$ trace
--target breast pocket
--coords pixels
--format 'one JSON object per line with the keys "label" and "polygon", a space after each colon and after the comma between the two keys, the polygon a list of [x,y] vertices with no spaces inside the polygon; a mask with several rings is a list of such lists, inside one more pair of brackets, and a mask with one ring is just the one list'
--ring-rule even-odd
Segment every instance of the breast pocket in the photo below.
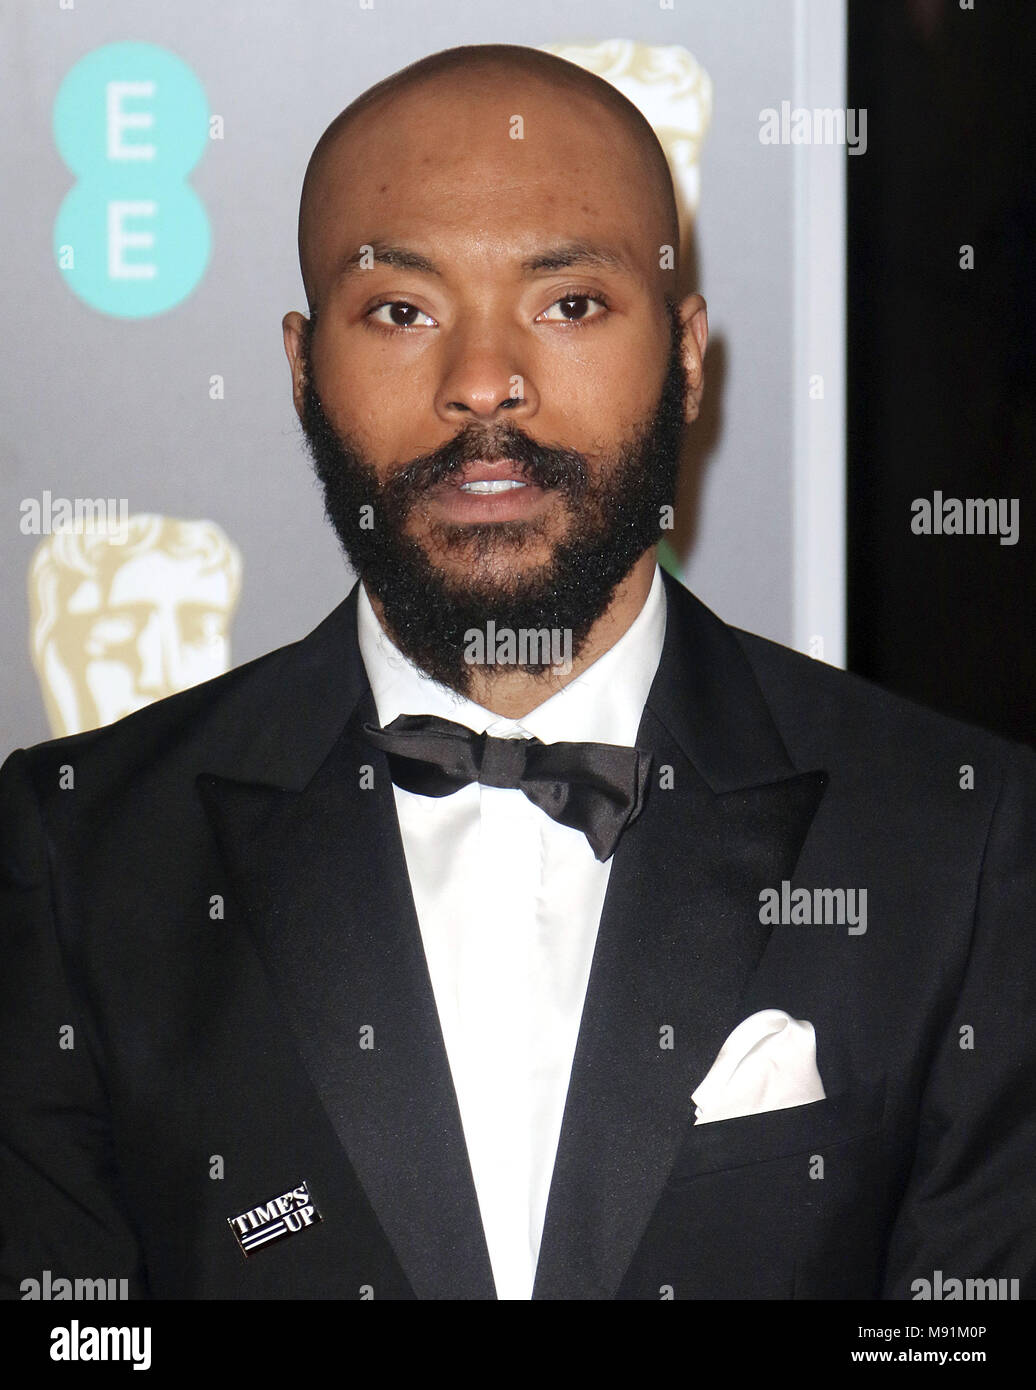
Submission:
{"label": "breast pocket", "polygon": [[856,1086],[813,1103],[691,1126],[679,1151],[667,1182],[671,1186],[693,1182],[704,1174],[769,1161],[802,1153],[822,1153],[828,1148],[861,1137],[881,1127],[885,1106],[886,1083],[884,1076],[875,1082]]}
{"label": "breast pocket", "polygon": [[695,1299],[871,1298],[875,1297],[884,1215],[885,1161],[883,1157],[886,1084],[884,1077],[809,1104],[689,1127],[623,1284],[621,1297]]}

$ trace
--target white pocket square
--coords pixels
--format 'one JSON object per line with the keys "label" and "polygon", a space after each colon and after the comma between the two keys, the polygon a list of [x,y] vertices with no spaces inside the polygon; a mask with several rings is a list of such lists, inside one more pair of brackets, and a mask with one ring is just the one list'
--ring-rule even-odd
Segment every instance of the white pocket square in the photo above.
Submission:
{"label": "white pocket square", "polygon": [[724,1043],[711,1069],[692,1095],[696,1108],[695,1125],[806,1104],[826,1098],[816,1061],[816,1039],[812,1023],[795,1019],[783,1010],[769,1009],[751,1015],[735,1028]]}

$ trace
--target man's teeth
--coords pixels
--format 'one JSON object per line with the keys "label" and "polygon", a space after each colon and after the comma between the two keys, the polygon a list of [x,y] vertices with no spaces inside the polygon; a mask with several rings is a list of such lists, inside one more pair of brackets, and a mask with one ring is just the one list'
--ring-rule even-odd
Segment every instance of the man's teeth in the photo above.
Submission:
{"label": "man's teeth", "polygon": [[481,480],[462,484],[460,490],[470,493],[483,494],[492,494],[526,486],[524,482],[516,480]]}

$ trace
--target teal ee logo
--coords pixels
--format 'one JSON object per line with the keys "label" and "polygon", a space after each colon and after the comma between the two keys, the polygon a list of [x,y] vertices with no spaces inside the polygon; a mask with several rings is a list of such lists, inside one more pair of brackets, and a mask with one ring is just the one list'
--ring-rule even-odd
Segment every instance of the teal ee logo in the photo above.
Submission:
{"label": "teal ee logo", "polygon": [[101,312],[121,318],[142,318],[163,313],[182,301],[200,281],[209,257],[211,237],[205,208],[184,179],[201,158],[208,136],[208,105],[201,84],[188,66],[174,54],[148,43],[126,42],[107,45],[88,54],[70,70],[61,85],[54,106],[54,136],[60,155],[77,180],[62,203],[54,227],[54,255],[65,282],[80,299]]}

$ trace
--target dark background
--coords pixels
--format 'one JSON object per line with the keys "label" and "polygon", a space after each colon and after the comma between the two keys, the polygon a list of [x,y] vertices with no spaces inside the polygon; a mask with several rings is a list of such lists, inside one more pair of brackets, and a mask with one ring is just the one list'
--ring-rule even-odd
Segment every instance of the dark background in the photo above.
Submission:
{"label": "dark background", "polygon": [[[960,10],[958,0],[849,0],[849,106],[868,110],[868,152],[848,160],[848,664],[850,669],[928,705],[1012,736],[1036,743],[1036,409],[1033,402],[1036,377],[1036,3],[1032,0],[976,0],[975,11]],[[912,501],[939,491],[946,497],[1019,498],[1019,542],[1003,547],[996,536],[915,536],[910,528]],[[959,269],[962,245],[974,245],[975,269]]]}

